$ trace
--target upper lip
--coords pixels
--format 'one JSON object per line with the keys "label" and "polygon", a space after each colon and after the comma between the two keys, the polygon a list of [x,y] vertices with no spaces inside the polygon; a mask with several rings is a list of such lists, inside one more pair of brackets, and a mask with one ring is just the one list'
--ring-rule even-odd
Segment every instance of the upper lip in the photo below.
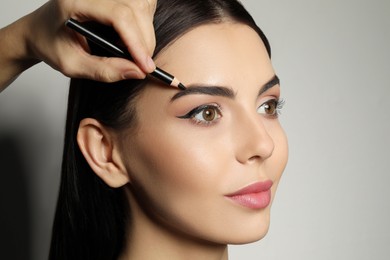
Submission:
{"label": "upper lip", "polygon": [[248,194],[257,193],[263,192],[268,190],[272,187],[273,183],[271,180],[266,180],[268,181],[261,181],[250,184],[244,187],[233,193],[227,195],[225,195],[230,197],[235,196]]}

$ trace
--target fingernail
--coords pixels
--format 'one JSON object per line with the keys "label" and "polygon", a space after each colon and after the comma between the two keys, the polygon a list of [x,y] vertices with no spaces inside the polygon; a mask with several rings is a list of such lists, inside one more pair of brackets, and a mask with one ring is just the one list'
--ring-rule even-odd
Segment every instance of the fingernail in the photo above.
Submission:
{"label": "fingernail", "polygon": [[148,71],[149,73],[154,71],[156,67],[155,63],[154,62],[151,57],[147,57],[146,63],[148,68]]}
{"label": "fingernail", "polygon": [[139,79],[144,78],[136,71],[127,71],[129,72],[125,72],[123,75],[124,78],[127,79]]}

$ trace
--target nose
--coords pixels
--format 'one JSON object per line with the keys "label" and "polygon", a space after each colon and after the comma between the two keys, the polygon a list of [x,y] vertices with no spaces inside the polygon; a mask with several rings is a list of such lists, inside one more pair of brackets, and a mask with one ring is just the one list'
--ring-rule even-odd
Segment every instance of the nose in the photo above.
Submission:
{"label": "nose", "polygon": [[258,161],[262,161],[270,157],[273,152],[275,147],[274,142],[267,129],[264,123],[262,118],[257,114],[253,115],[254,116],[242,115],[239,121],[236,125],[235,137],[236,147],[236,158],[240,163],[245,164],[254,162]]}

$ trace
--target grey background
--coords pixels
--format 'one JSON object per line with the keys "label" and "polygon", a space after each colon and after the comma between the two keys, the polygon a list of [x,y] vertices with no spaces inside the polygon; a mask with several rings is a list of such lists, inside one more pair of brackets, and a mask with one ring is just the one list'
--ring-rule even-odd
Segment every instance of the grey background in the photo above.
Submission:
{"label": "grey background", "polygon": [[[389,111],[390,82],[389,77],[390,61],[390,0],[363,0],[328,1],[308,0],[288,1],[245,0],[244,4],[253,15],[270,40],[273,50],[273,63],[282,82],[282,90],[286,103],[281,120],[289,137],[290,149],[290,159],[273,206],[271,228],[266,238],[250,245],[231,246],[230,259],[389,259],[390,226],[388,222],[390,218],[390,173],[390,115]],[[39,64],[22,75],[0,95],[0,240],[0,259],[46,259],[50,238],[50,232],[57,194],[62,149],[68,79],[44,64]],[[22,1],[2,0],[0,20],[1,27],[36,8],[44,2],[39,0]]]}

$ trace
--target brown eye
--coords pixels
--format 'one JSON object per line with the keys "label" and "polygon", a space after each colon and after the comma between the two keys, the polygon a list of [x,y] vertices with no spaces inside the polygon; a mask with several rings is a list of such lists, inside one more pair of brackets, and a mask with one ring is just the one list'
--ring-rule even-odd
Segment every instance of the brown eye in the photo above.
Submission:
{"label": "brown eye", "polygon": [[265,105],[265,109],[266,113],[270,115],[274,115],[276,111],[276,103],[274,102],[270,102]]}
{"label": "brown eye", "polygon": [[177,117],[179,118],[186,119],[191,119],[194,123],[202,125],[209,125],[217,122],[222,116],[221,107],[217,104],[206,104],[208,105],[203,105],[195,108],[185,115]]}
{"label": "brown eye", "polygon": [[279,111],[279,102],[275,99],[271,99],[262,104],[257,110],[257,111],[259,114],[263,114],[269,116],[277,116]]}
{"label": "brown eye", "polygon": [[210,123],[220,118],[220,111],[218,107],[216,106],[211,105],[207,105],[203,107],[193,115],[193,117],[197,122]]}
{"label": "brown eye", "polygon": [[216,110],[215,112],[215,108],[210,108],[212,107],[208,108],[207,108],[203,110],[202,115],[202,116],[204,120],[209,122],[214,120],[216,115],[217,115]]}

